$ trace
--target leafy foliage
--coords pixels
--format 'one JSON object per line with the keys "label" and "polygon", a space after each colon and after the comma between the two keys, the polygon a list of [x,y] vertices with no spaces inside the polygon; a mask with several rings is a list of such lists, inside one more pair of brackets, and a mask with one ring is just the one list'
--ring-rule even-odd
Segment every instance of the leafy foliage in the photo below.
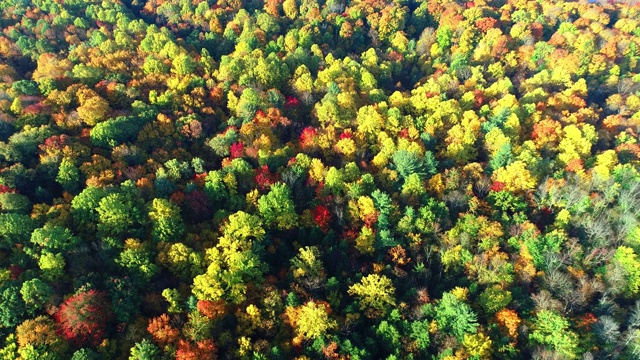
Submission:
{"label": "leafy foliage", "polygon": [[640,358],[640,143],[640,33],[637,7],[630,1],[430,1],[244,0],[202,1],[171,0],[101,1],[0,0],[0,249],[0,358],[13,359],[294,359],[337,359]]}

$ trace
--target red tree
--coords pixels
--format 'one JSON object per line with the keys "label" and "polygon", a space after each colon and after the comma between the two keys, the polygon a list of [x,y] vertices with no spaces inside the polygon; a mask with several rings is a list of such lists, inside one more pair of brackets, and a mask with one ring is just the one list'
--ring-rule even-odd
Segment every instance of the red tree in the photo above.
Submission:
{"label": "red tree", "polygon": [[314,210],[313,212],[314,216],[314,223],[318,226],[323,229],[327,229],[329,224],[331,220],[331,216],[330,212],[326,206],[322,205],[317,205]]}
{"label": "red tree", "polygon": [[278,181],[278,174],[271,174],[268,165],[264,165],[256,170],[255,181],[260,190],[264,190],[269,188],[272,185]]}
{"label": "red tree", "polygon": [[235,142],[237,143],[233,143],[230,147],[230,157],[233,159],[242,157],[244,153],[244,146],[242,142]]}
{"label": "red tree", "polygon": [[93,290],[89,290],[68,298],[60,307],[59,311],[53,316],[58,325],[58,333],[73,344],[79,347],[87,345],[96,346],[104,339],[107,325],[113,317],[110,308],[109,300],[105,293]]}
{"label": "red tree", "polygon": [[212,301],[203,300],[199,300],[196,305],[198,310],[204,315],[208,318],[213,320],[220,317],[225,314],[225,308],[226,304],[225,304],[224,300]]}
{"label": "red tree", "polygon": [[0,193],[14,193],[16,192],[15,189],[13,189],[7,186],[0,184]]}
{"label": "red tree", "polygon": [[197,189],[190,192],[185,195],[185,200],[183,204],[183,214],[185,214],[184,218],[190,221],[195,221],[193,222],[201,221],[207,218],[212,215],[212,205],[210,200],[202,190]]}
{"label": "red tree", "polygon": [[170,325],[170,319],[167,314],[163,314],[160,316],[149,320],[149,324],[147,330],[152,336],[154,340],[159,346],[163,347],[167,345],[175,342],[178,338],[180,334],[179,330],[175,328]]}
{"label": "red tree", "polygon": [[209,339],[203,340],[196,343],[195,345],[188,341],[181,339],[178,343],[178,348],[176,352],[176,360],[213,360],[217,359],[217,350],[213,341],[214,340]]}
{"label": "red tree", "polygon": [[299,142],[302,148],[307,148],[312,147],[315,143],[315,138],[317,134],[317,130],[315,128],[311,127],[306,127],[302,132],[299,139]]}

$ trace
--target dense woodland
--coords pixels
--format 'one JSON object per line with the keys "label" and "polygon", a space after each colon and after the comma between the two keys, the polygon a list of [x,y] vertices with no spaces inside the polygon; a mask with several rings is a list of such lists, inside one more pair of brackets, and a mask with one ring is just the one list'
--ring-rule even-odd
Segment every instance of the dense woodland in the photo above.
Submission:
{"label": "dense woodland", "polygon": [[366,0],[1,0],[0,13],[0,359],[200,359],[639,359],[640,353],[640,7],[630,2],[499,0],[454,1]]}

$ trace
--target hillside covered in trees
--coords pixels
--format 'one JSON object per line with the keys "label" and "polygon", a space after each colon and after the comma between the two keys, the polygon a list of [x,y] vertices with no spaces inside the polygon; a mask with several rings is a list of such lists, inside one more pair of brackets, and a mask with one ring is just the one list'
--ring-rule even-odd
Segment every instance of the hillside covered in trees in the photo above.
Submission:
{"label": "hillside covered in trees", "polygon": [[207,359],[640,359],[640,7],[629,1],[476,0],[472,2],[436,0],[0,0],[0,360]]}

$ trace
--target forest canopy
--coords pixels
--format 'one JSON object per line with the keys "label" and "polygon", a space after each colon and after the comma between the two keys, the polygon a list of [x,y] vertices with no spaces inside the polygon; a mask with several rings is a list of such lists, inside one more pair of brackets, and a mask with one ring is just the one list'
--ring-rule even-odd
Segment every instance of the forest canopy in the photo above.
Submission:
{"label": "forest canopy", "polygon": [[206,359],[639,359],[640,353],[640,8],[635,1],[478,0],[474,1],[419,0],[0,0],[0,360]]}

